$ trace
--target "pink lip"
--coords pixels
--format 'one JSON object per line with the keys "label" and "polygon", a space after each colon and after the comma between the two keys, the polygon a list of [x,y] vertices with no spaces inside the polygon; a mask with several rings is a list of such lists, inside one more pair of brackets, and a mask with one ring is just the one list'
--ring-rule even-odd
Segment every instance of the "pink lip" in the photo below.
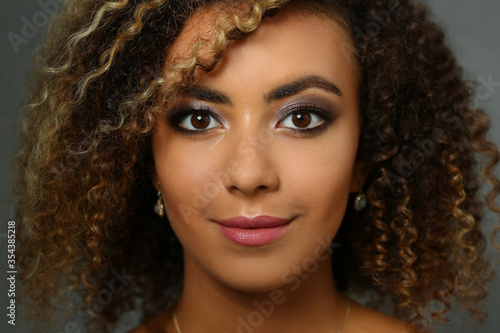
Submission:
{"label": "pink lip", "polygon": [[223,221],[219,221],[220,229],[221,233],[228,239],[240,245],[253,246],[265,245],[279,239],[285,231],[291,219],[287,219],[269,216],[258,216],[253,218],[243,217],[238,217]]}

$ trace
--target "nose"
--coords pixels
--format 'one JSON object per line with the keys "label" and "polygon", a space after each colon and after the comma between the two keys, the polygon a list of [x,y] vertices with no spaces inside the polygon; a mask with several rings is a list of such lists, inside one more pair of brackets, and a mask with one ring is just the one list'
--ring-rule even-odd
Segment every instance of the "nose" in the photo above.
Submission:
{"label": "nose", "polygon": [[279,180],[273,160],[270,140],[264,140],[262,136],[254,135],[240,135],[238,140],[232,140],[230,149],[228,149],[228,165],[232,166],[228,171],[229,177],[228,181],[225,185],[228,191],[232,193],[248,196],[254,196],[260,193],[273,192],[279,187]]}

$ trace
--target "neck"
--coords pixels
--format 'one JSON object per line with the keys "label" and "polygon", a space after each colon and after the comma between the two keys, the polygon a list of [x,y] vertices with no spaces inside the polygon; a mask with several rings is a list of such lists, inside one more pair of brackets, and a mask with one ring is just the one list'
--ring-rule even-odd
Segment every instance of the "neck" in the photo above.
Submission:
{"label": "neck", "polygon": [[341,326],[345,316],[346,306],[346,299],[334,286],[330,259],[320,262],[316,270],[299,274],[289,283],[270,290],[259,292],[245,292],[233,289],[222,284],[210,276],[189,258],[185,258],[185,277],[184,288],[180,298],[174,309],[183,333],[200,332],[217,332],[232,331],[240,333],[262,333],[283,331],[290,332],[324,331],[329,332],[335,332]]}

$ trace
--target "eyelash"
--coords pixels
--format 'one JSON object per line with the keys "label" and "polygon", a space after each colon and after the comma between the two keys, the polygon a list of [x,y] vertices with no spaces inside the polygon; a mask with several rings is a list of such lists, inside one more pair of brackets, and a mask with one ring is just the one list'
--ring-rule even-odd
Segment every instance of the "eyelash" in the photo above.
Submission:
{"label": "eyelash", "polygon": [[288,117],[294,114],[303,113],[308,113],[316,115],[322,119],[322,123],[318,125],[311,128],[300,129],[294,128],[287,128],[297,134],[307,136],[313,136],[318,134],[324,131],[332,121],[332,117],[331,113],[324,109],[316,106],[304,104],[300,104],[298,105],[292,105],[282,110],[279,115],[280,124]]}
{"label": "eyelash", "polygon": [[220,123],[219,117],[212,112],[212,111],[207,108],[194,108],[188,107],[186,108],[180,108],[170,114],[169,119],[168,119],[171,126],[174,130],[174,134],[181,134],[190,136],[194,136],[201,135],[206,133],[207,129],[201,130],[191,130],[183,128],[179,125],[181,121],[187,117],[196,114],[194,113],[199,113],[206,114],[214,118]]}
{"label": "eyelash", "polygon": [[[318,134],[325,130],[332,121],[332,117],[331,113],[322,108],[311,105],[293,105],[282,110],[279,115],[279,124],[283,123],[286,118],[294,114],[303,113],[308,113],[313,114],[321,118],[322,122],[321,124],[311,128],[300,129],[292,128],[287,128],[297,134],[305,136],[313,136]],[[168,120],[173,129],[175,134],[181,134],[191,136],[196,136],[205,134],[210,129],[190,130],[180,126],[180,122],[186,118],[195,114],[196,113],[200,113],[208,115],[220,123],[219,117],[207,108],[191,108],[189,107],[184,109],[180,108],[171,113]]]}

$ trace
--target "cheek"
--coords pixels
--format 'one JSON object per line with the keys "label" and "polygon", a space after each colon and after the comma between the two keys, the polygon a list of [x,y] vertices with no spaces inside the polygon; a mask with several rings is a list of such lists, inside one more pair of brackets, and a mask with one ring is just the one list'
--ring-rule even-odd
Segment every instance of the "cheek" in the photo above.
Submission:
{"label": "cheek", "polygon": [[300,204],[307,213],[314,217],[314,221],[342,221],[351,186],[358,142],[356,129],[353,125],[351,131],[344,131],[340,127],[334,128],[323,137],[312,144],[296,144],[289,147],[288,161],[281,161],[286,166],[283,174],[286,192],[294,193],[295,197],[300,199]]}
{"label": "cheek", "polygon": [[180,217],[183,210],[193,212],[203,212],[206,208],[208,204],[208,198],[212,198],[216,192],[220,193],[220,189],[215,181],[211,181],[211,176],[218,167],[217,161],[212,154],[206,153],[210,150],[203,146],[190,144],[188,140],[180,140],[174,135],[163,135],[161,130],[153,136],[153,148],[157,177],[161,184],[163,198],[169,218],[174,222]]}
{"label": "cheek", "polygon": [[351,156],[340,154],[334,149],[331,150],[323,149],[317,151],[310,149],[307,155],[303,158],[290,163],[290,167],[286,177],[292,180],[287,184],[290,188],[304,199],[304,202],[321,210],[326,209],[337,208],[343,205],[348,196],[352,177],[352,171]]}

